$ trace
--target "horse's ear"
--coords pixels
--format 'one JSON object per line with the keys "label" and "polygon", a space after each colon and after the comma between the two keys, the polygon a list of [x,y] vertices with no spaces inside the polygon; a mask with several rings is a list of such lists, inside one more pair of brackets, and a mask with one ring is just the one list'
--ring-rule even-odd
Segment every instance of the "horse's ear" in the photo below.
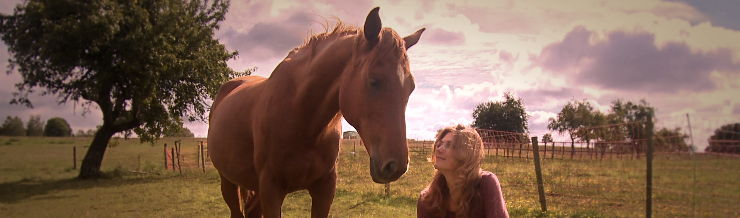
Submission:
{"label": "horse's ear", "polygon": [[376,7],[371,10],[366,19],[363,30],[365,38],[369,43],[371,47],[375,45],[379,40],[379,34],[381,30],[382,25],[381,20],[378,14],[379,8],[380,7]]}
{"label": "horse's ear", "polygon": [[420,38],[422,34],[425,30],[425,28],[421,28],[423,29],[420,29],[414,33],[410,35],[403,38],[405,43],[405,48],[408,49],[417,43]]}

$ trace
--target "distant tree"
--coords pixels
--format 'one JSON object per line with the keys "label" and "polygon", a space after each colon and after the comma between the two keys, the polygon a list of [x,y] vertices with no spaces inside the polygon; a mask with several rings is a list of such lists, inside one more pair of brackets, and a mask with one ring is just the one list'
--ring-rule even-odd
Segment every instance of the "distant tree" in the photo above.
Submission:
{"label": "distant tree", "polygon": [[685,152],[689,151],[690,147],[686,142],[688,135],[682,133],[681,128],[670,129],[662,128],[654,133],[654,147],[656,151],[680,151]]}
{"label": "distant tree", "polygon": [[473,113],[473,117],[474,121],[472,126],[476,128],[487,129],[502,131],[522,133],[527,133],[528,129],[527,120],[529,116],[526,111],[521,99],[522,98],[514,98],[511,93],[507,92],[504,95],[504,100],[495,102],[487,102],[477,105]]}
{"label": "distant tree", "polygon": [[722,126],[714,131],[713,135],[708,138],[709,146],[704,151],[710,152],[731,153],[736,154],[740,154],[740,123],[735,123],[733,124],[727,124]]}
{"label": "distant tree", "polygon": [[78,130],[75,134],[76,137],[91,137],[95,136],[96,130],[94,129],[90,129],[86,130],[78,129]]}
{"label": "distant tree", "polygon": [[97,108],[102,112],[103,123],[96,133],[82,162],[79,178],[96,178],[101,176],[100,167],[109,141],[115,133],[133,131],[144,141],[152,141],[161,136],[168,129],[182,125],[182,119],[206,121],[205,113],[221,84],[234,77],[249,74],[232,71],[225,63],[236,56],[236,52],[230,52],[215,37],[214,33],[225,16],[229,4],[229,0],[165,0],[151,1],[105,0],[89,1],[67,0],[26,0],[15,8],[13,15],[0,15],[0,33],[10,52],[9,73],[16,69],[22,77],[12,102],[32,106],[28,95],[37,87],[45,88],[44,94],[56,94],[59,102],[75,101],[82,102],[83,109]]}
{"label": "distant tree", "polygon": [[194,134],[188,129],[183,126],[179,126],[179,127],[169,129],[164,132],[164,135],[167,137],[194,137]]}
{"label": "distant tree", "polygon": [[554,142],[551,134],[549,133],[545,134],[544,134],[542,138],[542,142],[545,143],[549,143]]}
{"label": "distant tree", "polygon": [[1,135],[8,136],[25,136],[26,134],[26,129],[25,129],[22,121],[19,117],[15,116],[11,117],[12,116],[7,116],[6,119],[0,128]]}
{"label": "distant tree", "polygon": [[44,136],[49,136],[64,137],[71,136],[72,134],[72,130],[70,126],[66,120],[62,118],[58,117],[55,117],[48,120],[44,129]]}
{"label": "distant tree", "polygon": [[548,122],[548,129],[556,131],[561,134],[567,132],[571,140],[571,156],[574,156],[575,152],[574,143],[577,138],[586,141],[590,144],[590,140],[595,138],[596,136],[592,128],[588,128],[599,124],[603,116],[600,112],[594,110],[594,109],[588,101],[584,100],[580,101],[572,101],[567,103],[560,111],[555,118],[550,118]]}
{"label": "distant tree", "polygon": [[647,131],[646,127],[649,115],[654,113],[655,109],[648,104],[645,100],[640,100],[639,103],[635,103],[628,101],[617,100],[612,103],[608,122],[614,124],[628,124],[626,129],[623,129],[623,134],[628,138],[633,140],[646,138]]}
{"label": "distant tree", "polygon": [[27,124],[26,130],[28,136],[42,136],[44,132],[44,124],[41,120],[41,119],[40,115],[34,115],[36,116],[31,115]]}

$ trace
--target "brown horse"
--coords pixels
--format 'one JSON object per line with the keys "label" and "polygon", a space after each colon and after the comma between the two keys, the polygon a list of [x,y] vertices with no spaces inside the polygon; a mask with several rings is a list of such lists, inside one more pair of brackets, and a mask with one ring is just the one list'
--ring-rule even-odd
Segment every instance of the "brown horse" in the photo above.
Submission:
{"label": "brown horse", "polygon": [[[286,194],[307,188],[312,198],[311,217],[327,217],[334,197],[336,180],[336,160],[338,155],[342,116],[359,131],[370,158],[370,171],[373,181],[380,183],[395,181],[406,172],[408,163],[408,152],[405,129],[405,109],[409,96],[414,88],[414,80],[409,68],[406,50],[418,41],[424,29],[404,38],[399,37],[393,29],[381,27],[381,21],[376,7],[369,14],[362,29],[339,24],[332,32],[312,36],[306,44],[295,49],[279,64],[268,79],[252,76],[237,78],[223,84],[211,110],[208,136],[209,154],[221,177],[221,191],[233,217],[251,216],[280,217],[282,204]],[[245,205],[239,205],[240,195]]]}

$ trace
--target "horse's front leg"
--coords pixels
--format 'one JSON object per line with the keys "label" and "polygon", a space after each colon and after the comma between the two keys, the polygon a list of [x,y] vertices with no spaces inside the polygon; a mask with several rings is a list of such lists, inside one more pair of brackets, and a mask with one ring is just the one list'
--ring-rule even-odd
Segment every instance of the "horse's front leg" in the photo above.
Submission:
{"label": "horse's front leg", "polygon": [[267,175],[261,175],[259,182],[259,192],[258,196],[260,200],[260,204],[262,211],[263,217],[268,218],[276,218],[281,217],[281,207],[285,197],[286,193],[283,189],[271,176]]}
{"label": "horse's front leg", "polygon": [[335,193],[336,185],[336,168],[329,173],[309,186],[308,191],[311,196],[312,200],[312,210],[311,214],[313,218],[323,218],[328,217],[329,212],[332,204]]}

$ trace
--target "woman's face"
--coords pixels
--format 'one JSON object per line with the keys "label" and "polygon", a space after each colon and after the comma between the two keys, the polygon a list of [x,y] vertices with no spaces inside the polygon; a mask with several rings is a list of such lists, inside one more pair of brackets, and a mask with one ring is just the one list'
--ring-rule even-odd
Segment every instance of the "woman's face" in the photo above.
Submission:
{"label": "woman's face", "polygon": [[448,171],[455,170],[462,164],[458,162],[460,161],[455,160],[455,152],[459,152],[457,150],[452,148],[454,137],[454,133],[448,133],[439,141],[435,143],[436,148],[434,154],[436,159],[434,163],[435,169],[439,170]]}

